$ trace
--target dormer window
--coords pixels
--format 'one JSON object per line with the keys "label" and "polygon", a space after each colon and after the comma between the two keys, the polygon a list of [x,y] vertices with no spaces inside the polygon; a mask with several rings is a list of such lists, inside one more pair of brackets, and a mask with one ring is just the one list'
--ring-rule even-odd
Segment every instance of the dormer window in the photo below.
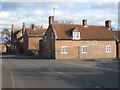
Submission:
{"label": "dormer window", "polygon": [[20,37],[21,36],[24,34],[20,33]]}
{"label": "dormer window", "polygon": [[76,40],[80,39],[80,32],[73,32],[73,39],[77,39]]}

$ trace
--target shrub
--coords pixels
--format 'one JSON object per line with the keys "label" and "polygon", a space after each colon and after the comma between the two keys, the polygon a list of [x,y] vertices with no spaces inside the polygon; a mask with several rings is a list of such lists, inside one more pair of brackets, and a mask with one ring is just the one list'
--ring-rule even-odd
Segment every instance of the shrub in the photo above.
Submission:
{"label": "shrub", "polygon": [[28,55],[31,56],[38,56],[38,50],[31,49],[30,51],[29,49]]}

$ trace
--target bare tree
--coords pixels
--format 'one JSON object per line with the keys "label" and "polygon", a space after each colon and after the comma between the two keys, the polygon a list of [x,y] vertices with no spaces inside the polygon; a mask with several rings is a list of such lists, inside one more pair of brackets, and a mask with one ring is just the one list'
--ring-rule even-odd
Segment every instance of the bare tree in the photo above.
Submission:
{"label": "bare tree", "polygon": [[74,21],[70,19],[66,19],[64,20],[55,20],[55,23],[62,23],[69,24],[73,24],[74,22]]}
{"label": "bare tree", "polygon": [[1,32],[0,31],[2,40],[8,43],[10,43],[10,39],[11,35],[9,30],[7,28],[3,28],[5,29]]}

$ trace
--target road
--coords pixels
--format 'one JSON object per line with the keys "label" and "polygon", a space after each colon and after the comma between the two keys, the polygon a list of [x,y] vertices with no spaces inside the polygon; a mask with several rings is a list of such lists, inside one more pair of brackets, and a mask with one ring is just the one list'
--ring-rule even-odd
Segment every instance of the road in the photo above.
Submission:
{"label": "road", "polygon": [[22,58],[22,56],[16,57],[18,56],[10,55],[3,55],[2,62],[2,87],[5,88],[96,88],[100,89],[107,88],[118,88],[118,71],[119,73],[118,68],[118,60],[99,60],[93,61],[75,60],[63,60],[37,59],[31,58],[33,59]]}

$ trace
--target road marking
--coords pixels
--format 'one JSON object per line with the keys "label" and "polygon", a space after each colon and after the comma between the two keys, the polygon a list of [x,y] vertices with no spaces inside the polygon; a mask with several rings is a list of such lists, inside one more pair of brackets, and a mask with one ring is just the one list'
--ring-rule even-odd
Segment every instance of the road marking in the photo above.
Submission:
{"label": "road marking", "polygon": [[14,77],[11,71],[6,67],[3,67],[7,69],[7,70],[10,74],[10,75],[12,82],[13,88],[15,88],[15,84]]}
{"label": "road marking", "polygon": [[[117,72],[120,72],[119,70],[112,69],[104,67],[100,68],[102,67],[91,66],[87,65],[83,65],[77,64],[76,65],[85,66],[83,67],[93,68],[105,70]],[[68,64],[72,64],[74,65],[76,64],[72,63],[69,62]]]}
{"label": "road marking", "polygon": [[102,89],[98,86],[95,86],[95,88]]}
{"label": "road marking", "polygon": [[62,72],[56,72],[58,73],[69,77],[73,77],[73,76],[66,74]]}
{"label": "road marking", "polygon": [[85,84],[89,85],[93,85],[91,83],[88,82]]}
{"label": "road marking", "polygon": [[91,66],[87,65],[82,65],[80,66],[86,67],[99,69],[105,70],[109,71],[120,72],[119,70],[116,70],[104,67],[100,68],[102,67]]}

